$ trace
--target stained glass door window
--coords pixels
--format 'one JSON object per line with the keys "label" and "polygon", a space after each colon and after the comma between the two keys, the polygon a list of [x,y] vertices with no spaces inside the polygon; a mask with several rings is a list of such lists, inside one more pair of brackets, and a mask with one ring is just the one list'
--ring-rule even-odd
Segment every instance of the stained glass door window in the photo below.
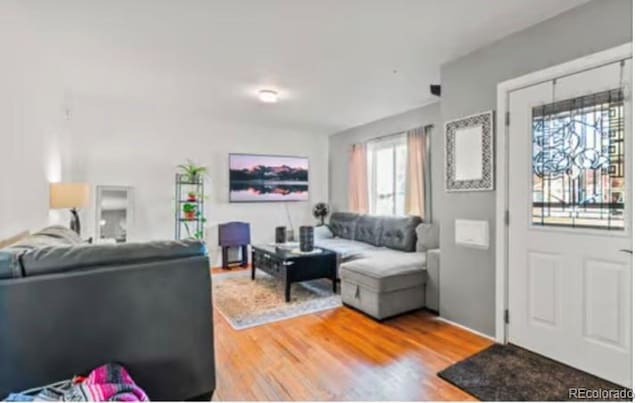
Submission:
{"label": "stained glass door window", "polygon": [[539,225],[620,230],[624,229],[625,176],[624,165],[625,142],[623,93],[621,89],[617,89],[534,107],[532,113],[532,224]]}

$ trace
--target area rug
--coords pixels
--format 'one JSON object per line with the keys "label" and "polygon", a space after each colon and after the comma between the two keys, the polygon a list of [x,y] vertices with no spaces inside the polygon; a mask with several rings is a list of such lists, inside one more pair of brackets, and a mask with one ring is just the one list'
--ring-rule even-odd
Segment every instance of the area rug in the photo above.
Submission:
{"label": "area rug", "polygon": [[256,271],[256,281],[251,280],[249,270],[212,275],[214,303],[220,313],[224,316],[234,329],[238,330],[330,309],[336,308],[342,305],[339,293],[333,293],[331,281],[322,279],[300,283],[294,283],[291,287],[291,299],[288,303],[284,301],[284,291],[274,278],[260,271]]}
{"label": "area rug", "polygon": [[[488,348],[439,372],[439,376],[479,399],[485,401],[558,401],[581,400],[630,400],[630,391],[620,386],[513,345],[495,344]],[[591,393],[580,398],[579,393]]]}

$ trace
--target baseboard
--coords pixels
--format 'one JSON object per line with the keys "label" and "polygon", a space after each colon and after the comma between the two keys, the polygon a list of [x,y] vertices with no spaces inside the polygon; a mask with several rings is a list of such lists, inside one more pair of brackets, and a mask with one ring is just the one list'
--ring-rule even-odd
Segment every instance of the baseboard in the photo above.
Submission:
{"label": "baseboard", "polygon": [[426,311],[435,315],[439,317],[440,316],[439,311],[440,310],[437,310],[426,307],[425,309]]}
{"label": "baseboard", "polygon": [[467,331],[496,342],[496,338],[488,335],[476,330],[460,324],[456,322],[446,319],[442,317],[438,317],[437,320],[439,320],[448,324],[458,327]]}

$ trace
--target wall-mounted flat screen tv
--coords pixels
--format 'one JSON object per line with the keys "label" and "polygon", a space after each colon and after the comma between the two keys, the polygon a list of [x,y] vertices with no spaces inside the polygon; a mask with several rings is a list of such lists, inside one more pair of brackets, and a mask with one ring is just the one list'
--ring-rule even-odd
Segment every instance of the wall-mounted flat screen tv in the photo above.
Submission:
{"label": "wall-mounted flat screen tv", "polygon": [[302,157],[267,155],[245,154],[229,154],[229,202],[267,202],[290,201],[307,201],[309,196],[308,170],[309,170],[308,158]]}

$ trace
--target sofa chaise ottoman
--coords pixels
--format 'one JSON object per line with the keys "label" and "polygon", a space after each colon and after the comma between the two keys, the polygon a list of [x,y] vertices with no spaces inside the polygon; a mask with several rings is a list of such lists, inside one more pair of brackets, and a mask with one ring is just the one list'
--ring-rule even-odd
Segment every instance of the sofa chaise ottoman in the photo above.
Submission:
{"label": "sofa chaise ottoman", "polygon": [[431,264],[435,272],[427,271],[428,257],[437,259],[437,231],[434,225],[422,223],[421,219],[415,216],[389,217],[337,212],[330,217],[328,228],[318,230],[329,234],[324,236],[320,235],[316,243],[321,247],[335,251],[339,258],[339,276],[341,280],[341,296],[344,304],[361,311],[379,320],[417,309],[428,307],[437,310],[437,281],[437,261]]}
{"label": "sofa chaise ottoman", "polygon": [[377,319],[382,319],[402,313],[425,307],[427,272],[425,268],[425,253],[407,253],[383,250],[370,253],[366,258],[358,259],[344,264],[341,269],[341,295],[344,304],[354,307]]}

